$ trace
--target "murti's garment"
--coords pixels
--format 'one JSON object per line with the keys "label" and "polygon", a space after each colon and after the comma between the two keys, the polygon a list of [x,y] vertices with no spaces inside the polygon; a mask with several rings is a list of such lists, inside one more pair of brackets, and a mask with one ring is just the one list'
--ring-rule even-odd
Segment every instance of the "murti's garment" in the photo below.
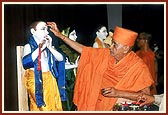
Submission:
{"label": "murti's garment", "polygon": [[109,87],[113,87],[119,90],[129,91],[133,92],[137,92],[145,88],[150,86],[153,82],[151,75],[145,63],[133,52],[131,52],[116,64],[114,64],[114,59],[110,54],[110,50],[106,48],[96,48],[86,47],[84,48],[83,48],[79,62],[75,85],[74,92],[74,98],[73,100],[79,111],[107,111],[112,110],[112,109],[118,98],[111,98],[105,97],[101,95],[100,90],[103,88]]}
{"label": "murti's garment", "polygon": [[151,95],[157,94],[156,87],[156,81],[157,77],[156,79],[157,75],[156,77],[155,64],[155,55],[153,51],[151,50],[143,51],[145,50],[140,50],[135,53],[145,62],[148,67],[154,81],[154,83],[152,85],[151,91]]}
{"label": "murti's garment", "polygon": [[105,47],[103,42],[98,38],[96,36],[95,41],[98,45],[98,48],[104,48]]}
{"label": "murti's garment", "polygon": [[[62,111],[62,107],[60,95],[57,84],[56,80],[52,75],[50,72],[44,72],[42,73],[43,85],[43,98],[46,105],[44,108],[45,111]],[[35,84],[34,71],[29,69],[27,69],[25,73],[24,80],[26,87],[27,88],[30,100],[30,111],[40,111],[40,110],[39,106],[38,108],[35,100]]]}
{"label": "murti's garment", "polygon": [[[34,95],[36,104],[38,108],[39,108],[43,107],[45,111],[46,109],[45,105],[46,106],[47,106],[45,101],[44,99],[44,95],[46,91],[42,88],[45,88],[42,86],[46,84],[43,83],[43,74],[41,70],[39,70],[38,63],[39,63],[39,59],[37,57],[35,61],[32,60],[32,56],[31,56],[33,51],[34,51],[38,48],[37,44],[34,39],[32,35],[29,40],[29,42],[31,49],[31,53],[27,55],[22,58],[22,62],[24,69],[29,70],[30,68],[34,68],[34,77],[33,77],[35,82],[34,83],[34,90],[31,92],[35,92]],[[60,104],[60,99],[58,98],[61,98],[61,101],[65,101],[66,99],[65,88],[62,87],[65,87],[65,60],[58,62],[47,48],[46,48],[48,59],[48,65],[50,69],[50,71],[54,80],[58,82],[58,87],[54,87],[60,89],[55,89],[54,93],[59,93],[56,96],[60,95],[62,97],[55,97],[57,102],[56,104]],[[62,110],[62,105],[58,105],[56,106],[60,107],[61,106],[61,108],[57,109],[53,109],[56,110]],[[48,95],[52,95],[53,93],[53,92],[50,94],[46,94]],[[47,110],[53,110],[49,108],[48,108]],[[45,82],[49,84],[51,83],[49,82]],[[52,103],[52,102],[50,103],[51,105]],[[58,90],[59,92],[56,91]],[[29,82],[28,80],[27,82]],[[54,63],[51,63],[52,62]],[[26,76],[28,77],[27,75]],[[31,94],[30,95],[31,97]]]}

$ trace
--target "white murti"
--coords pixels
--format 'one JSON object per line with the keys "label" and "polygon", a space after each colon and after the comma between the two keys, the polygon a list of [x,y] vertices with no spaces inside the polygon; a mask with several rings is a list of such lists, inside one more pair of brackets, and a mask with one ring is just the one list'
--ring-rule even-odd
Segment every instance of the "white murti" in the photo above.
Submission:
{"label": "white murti", "polygon": [[[105,26],[103,26],[96,32],[96,35],[97,35],[95,39],[96,41],[94,42],[93,46],[94,48],[100,48],[100,46],[99,46],[100,44],[97,42],[96,41],[99,40],[102,43],[102,47],[105,48],[105,44],[104,44],[104,41],[106,38],[107,37],[108,33],[107,33],[107,28]],[[96,40],[97,39],[97,40]]]}
{"label": "white murti", "polygon": [[[48,60],[48,58],[46,50],[43,50],[47,47],[54,56],[58,61],[62,61],[63,59],[63,58],[62,54],[57,51],[52,45],[52,38],[49,36],[48,27],[47,27],[45,22],[39,22],[34,30],[34,28],[30,28],[32,29],[30,30],[33,37],[37,44],[38,46],[41,43],[43,43],[43,45],[41,49],[42,49],[41,58],[42,72],[46,72],[49,71]],[[30,53],[31,53],[31,48],[29,44],[26,44],[24,47],[23,53],[23,57]],[[38,56],[38,49],[36,49],[32,54],[32,60],[34,61]],[[33,70],[35,69],[33,68],[29,68]]]}
{"label": "white murti", "polygon": [[[70,69],[79,67],[78,66],[79,56],[78,56],[75,62],[76,63],[70,63],[67,57],[66,56],[65,69]],[[70,32],[68,37],[70,37],[68,38],[74,41],[76,41],[77,37],[76,32],[74,29],[72,32]]]}

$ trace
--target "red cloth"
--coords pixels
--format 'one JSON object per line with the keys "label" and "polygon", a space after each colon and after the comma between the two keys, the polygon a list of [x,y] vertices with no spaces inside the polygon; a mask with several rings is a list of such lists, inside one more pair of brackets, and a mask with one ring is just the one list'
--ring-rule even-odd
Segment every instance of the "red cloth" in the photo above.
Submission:
{"label": "red cloth", "polygon": [[41,47],[39,47],[38,58],[38,68],[37,68],[40,72],[41,70]]}
{"label": "red cloth", "polygon": [[111,110],[117,99],[118,98],[108,98],[101,95],[100,92],[101,89],[107,87],[114,87],[117,89],[128,91],[138,91],[150,86],[153,82],[151,76],[147,67],[143,62],[135,53],[131,52],[118,63],[114,65],[114,59],[110,54],[110,53],[109,49],[103,48],[97,48],[85,47],[82,52],[78,67],[76,80],[74,92],[74,103],[76,104],[79,111],[88,111],[103,110],[101,111],[107,110]]}

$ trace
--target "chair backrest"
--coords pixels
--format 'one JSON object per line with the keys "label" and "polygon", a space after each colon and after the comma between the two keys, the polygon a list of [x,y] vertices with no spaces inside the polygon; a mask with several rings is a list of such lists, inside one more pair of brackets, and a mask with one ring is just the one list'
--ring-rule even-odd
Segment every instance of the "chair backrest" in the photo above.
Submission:
{"label": "chair backrest", "polygon": [[17,73],[18,89],[18,110],[21,111],[27,111],[29,110],[28,103],[28,95],[27,90],[24,83],[24,77],[25,71],[22,64],[22,58],[23,50],[23,46],[16,46],[17,60]]}

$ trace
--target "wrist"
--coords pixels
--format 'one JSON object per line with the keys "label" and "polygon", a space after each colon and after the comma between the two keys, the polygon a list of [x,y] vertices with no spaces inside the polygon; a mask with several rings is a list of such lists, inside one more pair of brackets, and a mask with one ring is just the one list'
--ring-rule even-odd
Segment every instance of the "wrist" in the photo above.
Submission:
{"label": "wrist", "polygon": [[119,91],[117,91],[116,96],[118,98],[123,98],[124,97],[122,93]]}
{"label": "wrist", "polygon": [[61,34],[60,34],[59,38],[60,36],[61,40],[65,40],[66,36],[65,36]]}

